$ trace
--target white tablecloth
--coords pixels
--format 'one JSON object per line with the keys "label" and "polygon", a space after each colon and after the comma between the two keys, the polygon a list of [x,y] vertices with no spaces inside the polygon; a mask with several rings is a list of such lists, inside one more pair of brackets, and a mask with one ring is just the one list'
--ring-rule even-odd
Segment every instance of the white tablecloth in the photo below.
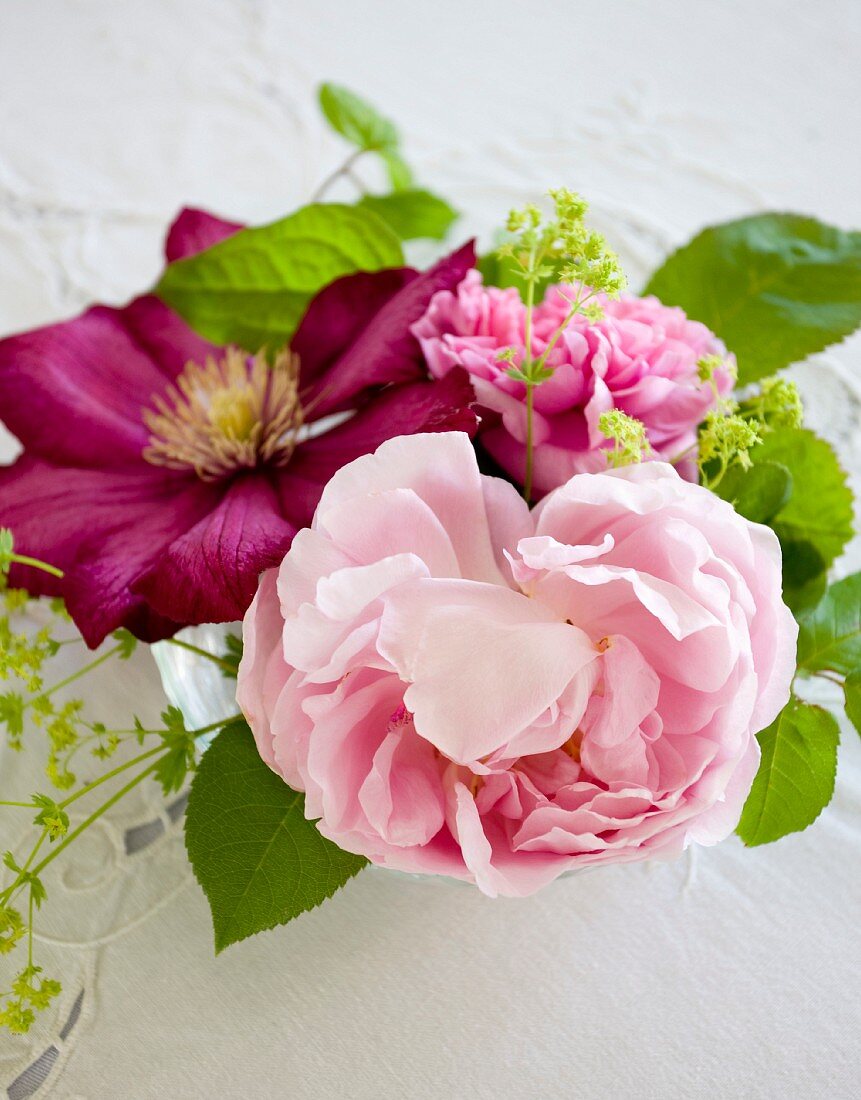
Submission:
{"label": "white tablecloth", "polygon": [[[346,151],[319,120],[313,94],[320,79],[335,79],[365,94],[399,120],[421,181],[449,196],[464,213],[463,231],[489,235],[508,207],[559,183],[582,189],[637,282],[665,252],[702,225],[766,207],[807,211],[846,226],[860,222],[858,117],[861,9],[855,0],[572,3],[356,0],[0,0],[0,333],[72,315],[93,298],[119,302],[155,279],[164,225],[183,203],[198,203],[229,217],[265,222],[302,201]],[[104,1098],[522,1098],[846,1098],[858,1094],[861,742],[845,727],[835,800],[812,829],[749,852],[734,839],[669,865],[611,868],[566,880],[525,901],[490,901],[469,889],[366,871],[314,914],[213,957],[208,908],[185,863],[180,832],[152,789],[116,812],[50,882],[54,895],[40,926],[39,956],[66,986],[59,1003],[26,1039],[0,1038],[0,1083],[13,1097]],[[861,468],[861,343],[857,338],[797,369],[813,421]],[[94,717],[123,723],[134,695],[143,718],[158,713],[161,687],[148,654],[141,651],[127,669],[96,674],[85,691]],[[0,769],[25,785],[27,760],[4,752]],[[14,841],[20,818],[0,818],[3,848]]]}

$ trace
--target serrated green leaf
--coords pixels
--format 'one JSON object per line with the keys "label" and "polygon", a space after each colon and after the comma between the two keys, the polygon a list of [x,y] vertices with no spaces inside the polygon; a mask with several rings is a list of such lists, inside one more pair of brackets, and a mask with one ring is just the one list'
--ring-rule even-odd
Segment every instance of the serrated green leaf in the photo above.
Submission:
{"label": "serrated green leaf", "polygon": [[827,711],[792,698],[774,722],[757,736],[763,755],[736,831],[746,845],[753,846],[772,842],[790,833],[802,830],[813,822],[832,797],[835,778],[839,729],[836,719]]}
{"label": "serrated green leaf", "polygon": [[781,544],[783,560],[783,599],[797,618],[806,613],[819,603],[827,587],[827,568],[823,557],[812,543],[805,541],[797,541],[782,539]]}
{"label": "serrated green leaf", "polygon": [[855,573],[829,586],[819,604],[809,613],[801,619],[798,643],[798,666],[810,671],[829,670],[849,676],[861,663],[861,573]]}
{"label": "serrated green leaf", "polygon": [[667,304],[682,306],[691,317],[707,324],[737,356],[741,384],[759,379],[845,338],[861,324],[861,232],[845,232],[816,220],[794,214],[769,213],[749,217],[707,228],[670,256],[651,278],[645,290]]}
{"label": "serrated green leaf", "polygon": [[789,501],[792,491],[792,478],[788,469],[780,463],[764,461],[756,464],[746,471],[739,465],[731,468],[718,484],[715,491],[724,499],[730,501],[738,513],[753,522],[768,523]]}
{"label": "serrated green leaf", "polygon": [[340,204],[311,204],[270,225],[242,230],[203,252],[169,265],[156,288],[156,293],[204,337],[218,344],[235,344],[254,352],[265,345],[280,346],[290,339],[311,297],[338,277],[359,270],[371,271],[403,265],[401,245],[390,227],[369,209]]}
{"label": "serrated green leaf", "polygon": [[399,135],[394,123],[382,116],[371,104],[343,86],[331,83],[325,83],[320,86],[318,94],[319,103],[324,115],[335,131],[359,148],[368,151],[395,150],[399,142]]}
{"label": "serrated green leaf", "polygon": [[771,432],[749,453],[754,463],[772,462],[787,467],[792,477],[792,496],[770,522],[783,544],[809,542],[821,556],[827,569],[838,556],[853,535],[853,498],[832,446],[809,430],[784,428]]}
{"label": "serrated green leaf", "polygon": [[440,240],[444,239],[449,229],[458,216],[457,212],[444,200],[423,189],[407,189],[384,195],[364,194],[358,205],[371,210],[384,220],[402,240],[426,238]]}
{"label": "serrated green leaf", "polygon": [[845,710],[847,716],[857,731],[861,735],[861,665],[847,675],[844,682]]}
{"label": "serrated green leaf", "polygon": [[194,872],[209,901],[212,912],[217,953],[237,941],[290,920],[323,902],[365,865],[366,859],[343,851],[322,836],[304,814],[304,795],[290,789],[260,758],[248,725],[239,721],[224,729],[204,754],[192,785],[185,825],[186,845]]}

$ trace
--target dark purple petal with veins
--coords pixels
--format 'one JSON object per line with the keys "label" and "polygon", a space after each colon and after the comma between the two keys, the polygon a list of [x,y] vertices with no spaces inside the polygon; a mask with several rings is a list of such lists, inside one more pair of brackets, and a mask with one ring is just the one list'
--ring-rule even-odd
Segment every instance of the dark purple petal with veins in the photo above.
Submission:
{"label": "dark purple petal with veins", "polygon": [[306,389],[339,358],[354,343],[383,307],[397,294],[418,277],[418,272],[408,268],[393,268],[375,272],[358,272],[339,278],[319,292],[312,300],[291,342],[291,348],[301,359],[301,386]]}
{"label": "dark purple petal with veins", "polygon": [[169,546],[147,572],[135,582],[133,589],[160,613],[168,614],[185,622],[220,622],[241,618],[253,598],[261,571],[281,561],[297,529],[280,515],[278,496],[267,476],[250,474],[234,480],[215,509]]}
{"label": "dark purple petal with veins", "polygon": [[[441,290],[452,290],[475,263],[475,247],[471,242],[454,253],[442,259],[427,271],[412,279],[372,314],[365,312],[365,322],[350,344],[304,392],[305,381],[303,377],[303,403],[311,409],[311,418],[318,418],[349,406],[363,393],[388,383],[398,383],[424,377],[426,370],[418,342],[410,331],[410,326],[421,317],[434,294]],[[302,335],[302,346],[310,344],[310,330]],[[360,303],[351,304],[344,308],[357,309]],[[312,301],[309,313],[315,308]]]}
{"label": "dark purple petal with veins", "polygon": [[154,394],[162,392],[190,359],[201,362],[216,349],[193,333],[186,324],[153,296],[144,296],[119,309],[96,305],[75,319],[0,340],[0,418],[29,451],[49,460],[83,466],[138,464],[149,435],[142,421],[142,409],[150,405]]}
{"label": "dark purple petal with veins", "polygon": [[209,248],[230,236],[243,227],[241,223],[227,221],[200,209],[192,208],[183,208],[170,227],[165,244],[165,253],[168,263],[194,255]]}
{"label": "dark purple petal with veins", "polygon": [[111,631],[124,624],[148,641],[174,633],[178,625],[146,612],[146,602],[131,592],[132,583],[165,553],[166,548],[218,504],[219,490],[191,475],[176,474],[146,466],[130,471],[64,468],[24,455],[11,466],[0,470],[0,523],[12,530],[18,552],[46,561],[67,572],[63,581],[57,584],[44,573],[13,566],[11,581],[36,594],[62,594],[88,645],[95,646]]}

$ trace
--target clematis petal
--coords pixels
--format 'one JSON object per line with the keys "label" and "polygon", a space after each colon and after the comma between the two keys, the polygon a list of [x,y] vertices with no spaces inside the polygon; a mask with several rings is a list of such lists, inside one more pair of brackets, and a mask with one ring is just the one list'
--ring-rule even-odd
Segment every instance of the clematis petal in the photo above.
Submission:
{"label": "clematis petal", "polygon": [[380,444],[394,435],[409,436],[414,434],[456,431],[473,433],[477,421],[469,408],[472,390],[464,371],[454,371],[440,382],[417,382],[391,387],[345,422],[325,433],[305,441],[298,446],[288,467],[276,474],[283,511],[298,528],[310,523],[324,488],[336,472],[355,459],[373,452]]}
{"label": "clematis petal", "polygon": [[297,529],[280,514],[276,491],[265,476],[248,475],[234,481],[212,509],[165,549],[134,584],[134,591],[145,598],[157,611],[187,623],[218,622],[241,618],[251,602],[261,573],[281,561]]}
{"label": "clematis petal", "polygon": [[303,389],[312,386],[361,335],[367,326],[374,323],[377,316],[386,304],[418,277],[418,272],[410,268],[394,268],[373,272],[359,272],[341,277],[321,290],[311,301],[291,341],[291,349],[299,356],[301,367],[301,382]]}
{"label": "clematis petal", "polygon": [[[351,405],[355,397],[370,388],[390,383],[400,383],[422,377],[425,369],[420,347],[409,327],[420,318],[435,292],[454,287],[475,263],[474,245],[470,243],[411,280],[382,304],[376,313],[368,318],[367,305],[363,307],[366,322],[360,331],[355,331],[348,347],[322,372],[318,372],[304,398],[317,418]],[[312,326],[308,325],[308,332],[299,334],[299,346],[294,339],[293,347],[301,357],[309,342]]]}
{"label": "clematis petal", "polygon": [[200,362],[217,350],[194,334],[186,324],[153,296],[144,296],[119,309],[96,306],[72,320],[0,340],[0,407],[3,421],[30,452],[60,464],[114,467],[142,463],[141,453],[150,439],[141,413],[191,359]]}
{"label": "clematis petal", "polygon": [[178,625],[169,608],[150,614],[144,601],[130,590],[131,583],[157,560],[166,547],[212,508],[216,499],[213,488],[192,477],[148,469],[124,471],[63,468],[24,455],[12,466],[0,471],[0,523],[11,528],[21,551],[60,567],[68,574],[57,588],[34,571],[13,571],[12,583],[24,583],[34,593],[59,591],[89,646],[95,647],[114,629],[125,625],[147,641],[174,633]]}
{"label": "clematis petal", "polygon": [[195,255],[209,248],[230,236],[243,227],[241,223],[224,220],[201,209],[185,207],[181,211],[169,228],[165,244],[165,255],[168,263]]}

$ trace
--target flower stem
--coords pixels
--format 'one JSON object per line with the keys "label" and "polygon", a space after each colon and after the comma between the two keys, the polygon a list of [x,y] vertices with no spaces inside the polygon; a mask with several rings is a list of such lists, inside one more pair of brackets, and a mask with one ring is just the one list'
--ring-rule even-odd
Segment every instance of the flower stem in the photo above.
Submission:
{"label": "flower stem", "polygon": [[120,765],[83,787],[63,801],[60,806],[64,809],[99,786],[125,771],[162,752],[164,747],[160,745]]}
{"label": "flower stem", "polygon": [[205,658],[217,665],[223,670],[233,675],[236,670],[229,662],[202,648],[180,639],[174,638],[166,639],[170,644]]}
{"label": "flower stem", "polygon": [[47,698],[58,690],[70,684],[96,668],[113,657],[123,649],[122,644],[118,644],[86,665],[43,692],[35,698]]}
{"label": "flower stem", "polygon": [[526,405],[527,424],[526,429],[526,460],[524,484],[524,499],[528,505],[531,501],[533,474],[534,452],[534,395],[535,383],[527,382]]}
{"label": "flower stem", "polygon": [[37,876],[67,847],[82,833],[133,789],[145,779],[153,774],[158,766],[159,761],[157,760],[137,775],[99,807],[75,829],[66,836],[59,845],[55,848],[41,861],[36,866],[31,873]]}
{"label": "flower stem", "polygon": [[56,567],[47,563],[41,561],[25,555],[20,555],[13,553],[8,560],[13,563],[38,569],[60,579],[64,578],[64,572]]}
{"label": "flower stem", "polygon": [[322,181],[311,197],[311,202],[319,202],[326,192],[341,176],[349,175],[352,167],[355,163],[367,150],[361,149],[357,149],[351,153],[343,163]]}

